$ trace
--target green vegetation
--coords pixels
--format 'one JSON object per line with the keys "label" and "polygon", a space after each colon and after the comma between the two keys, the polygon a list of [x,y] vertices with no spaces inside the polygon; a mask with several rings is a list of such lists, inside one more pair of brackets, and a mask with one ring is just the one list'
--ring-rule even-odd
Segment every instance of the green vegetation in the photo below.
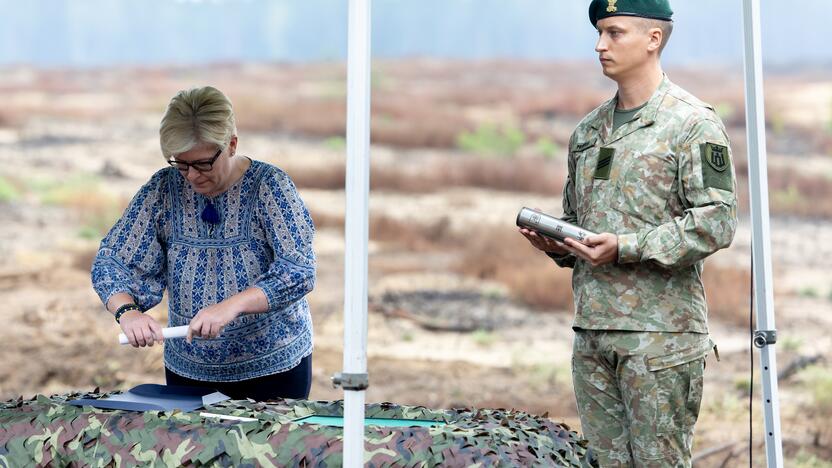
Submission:
{"label": "green vegetation", "polygon": [[714,397],[703,402],[707,407],[702,410],[710,413],[724,415],[726,421],[741,414],[747,415],[748,407],[748,402],[747,395],[737,396],[737,393],[727,392],[723,392],[719,395],[715,395]]}
{"label": "green vegetation", "polygon": [[778,113],[773,113],[769,118],[769,125],[772,131],[776,135],[782,135],[785,130],[785,119],[782,114]]}
{"label": "green vegetation", "polygon": [[798,292],[798,296],[806,298],[817,298],[821,296],[818,291],[815,287],[811,286],[804,286]]}
{"label": "green vegetation", "polygon": [[547,137],[542,137],[537,141],[536,146],[537,151],[542,154],[544,158],[548,159],[552,159],[557,155],[560,150],[557,144]]}
{"label": "green vegetation", "polygon": [[784,351],[789,352],[795,352],[799,351],[803,344],[803,340],[801,338],[793,336],[786,336],[778,338],[778,344]]}
{"label": "green vegetation", "polygon": [[824,460],[805,450],[800,450],[793,460],[795,468],[832,468],[832,461]]}
{"label": "green vegetation", "polygon": [[825,410],[832,410],[832,371],[820,366],[814,365],[806,368],[801,374],[817,408]]}
{"label": "green vegetation", "polygon": [[[387,87],[388,83],[388,77],[386,73],[380,67],[376,66],[372,66],[370,73],[370,85],[372,90],[380,90]],[[344,89],[346,89],[346,82],[344,82]]]}
{"label": "green vegetation", "polygon": [[526,136],[521,130],[513,126],[503,126],[499,127],[492,124],[482,124],[473,132],[464,132],[457,137],[457,145],[460,149],[485,156],[502,156],[504,157],[513,156],[517,151],[526,141]]}
{"label": "green vegetation", "polygon": [[326,79],[321,82],[321,97],[332,99],[342,99],[346,97],[346,83],[344,79],[340,78],[333,78],[329,79]]}
{"label": "green vegetation", "polygon": [[39,195],[39,199],[41,203],[48,205],[68,207],[82,203],[84,199],[92,198],[99,189],[99,178],[90,174],[76,174],[64,180],[58,180],[43,178],[31,179],[27,182],[31,190]]}
{"label": "green vegetation", "polygon": [[782,208],[790,208],[798,205],[803,201],[803,197],[798,188],[794,185],[789,185],[786,190],[777,190],[772,193],[772,198],[774,202]]}
{"label": "green vegetation", "polygon": [[99,177],[84,173],[71,176],[63,180],[41,177],[28,179],[25,183],[28,190],[36,195],[41,204],[60,207],[71,211],[76,215],[80,225],[76,233],[81,239],[96,240],[100,239],[105,235],[120,216],[125,205],[124,201],[102,190]]}
{"label": "green vegetation", "polygon": [[113,200],[109,204],[83,213],[82,218],[82,225],[76,234],[81,238],[89,240],[99,240],[105,236],[122,214],[122,207]]}
{"label": "green vegetation", "polygon": [[506,296],[505,290],[499,287],[491,286],[482,291],[482,295],[490,299],[500,299]]}
{"label": "green vegetation", "polygon": [[331,150],[340,152],[344,150],[346,146],[346,139],[342,136],[333,136],[328,138],[324,141],[324,145]]}
{"label": "green vegetation", "polygon": [[531,366],[530,371],[530,383],[541,390],[551,386],[560,385],[571,386],[571,370],[569,366],[559,365],[548,363],[542,363]]}
{"label": "green vegetation", "polygon": [[[830,117],[829,121],[828,128],[831,134],[832,132],[832,113],[831,111],[830,113]],[[832,105],[830,105],[830,110],[832,111]],[[832,104],[831,102],[830,104]]]}
{"label": "green vegetation", "polygon": [[751,388],[751,380],[747,377],[738,377],[734,382],[734,388],[743,395],[749,395]]}
{"label": "green vegetation", "polygon": [[722,102],[715,105],[714,109],[717,114],[723,121],[730,120],[734,116],[735,112],[735,108],[731,103]]}
{"label": "green vegetation", "polygon": [[478,346],[485,347],[489,347],[495,343],[496,339],[496,335],[488,330],[478,329],[472,333],[471,337]]}
{"label": "green vegetation", "polygon": [[4,177],[0,177],[0,203],[11,202],[16,200],[19,198],[20,194],[19,190],[7,179]]}

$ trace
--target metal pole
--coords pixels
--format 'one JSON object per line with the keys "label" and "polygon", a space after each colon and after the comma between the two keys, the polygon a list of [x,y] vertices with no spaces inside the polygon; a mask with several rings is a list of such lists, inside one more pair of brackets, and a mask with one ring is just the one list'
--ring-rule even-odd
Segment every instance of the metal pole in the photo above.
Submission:
{"label": "metal pole", "polygon": [[755,346],[760,349],[760,360],[762,371],[763,401],[767,463],[769,467],[783,467],[783,462],[780,423],[775,343],[776,339],[773,304],[773,289],[770,250],[770,227],[768,206],[766,139],[764,109],[763,77],[762,68],[759,0],[743,0],[744,22],[744,52],[746,119],[748,158],[748,176],[752,230],[752,253],[754,273],[754,307],[756,314]]}
{"label": "metal pole", "polygon": [[370,97],[370,0],[349,0],[348,27],[347,104],[347,149],[344,286],[344,340],[343,373],[333,376],[333,383],[344,388],[344,422],[343,467],[362,467],[364,459],[364,437],[365,391],[368,385],[366,352],[367,330],[367,266],[369,171]]}

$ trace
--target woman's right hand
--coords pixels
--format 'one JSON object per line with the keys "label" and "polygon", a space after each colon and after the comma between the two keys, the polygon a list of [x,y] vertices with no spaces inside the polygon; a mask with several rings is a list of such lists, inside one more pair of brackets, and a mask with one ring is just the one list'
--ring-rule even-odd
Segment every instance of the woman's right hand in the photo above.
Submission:
{"label": "woman's right hand", "polygon": [[131,310],[123,314],[120,319],[120,325],[131,346],[136,347],[153,346],[154,342],[163,343],[164,339],[161,326],[153,317],[136,310]]}

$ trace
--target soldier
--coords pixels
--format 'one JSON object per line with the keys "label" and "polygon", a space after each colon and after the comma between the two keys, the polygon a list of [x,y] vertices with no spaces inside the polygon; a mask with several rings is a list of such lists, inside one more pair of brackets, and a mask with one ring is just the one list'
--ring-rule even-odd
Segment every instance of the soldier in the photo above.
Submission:
{"label": "soldier", "polygon": [[704,359],[713,345],[708,336],[706,304],[701,276],[704,258],[731,244],[736,228],[736,185],[727,133],[713,108],[672,83],[662,71],[659,57],[672,32],[672,13],[668,0],[593,0],[589,9],[590,20],[600,35],[596,46],[603,73],[618,84],[617,95],[590,113],[579,123],[569,142],[568,174],[563,197],[564,220],[601,234],[588,237],[583,244],[570,239],[563,243],[520,229],[534,247],[547,253],[561,267],[573,268],[575,311],[572,370],[578,410],[584,433],[602,466],[690,466],[692,438],[702,396]]}

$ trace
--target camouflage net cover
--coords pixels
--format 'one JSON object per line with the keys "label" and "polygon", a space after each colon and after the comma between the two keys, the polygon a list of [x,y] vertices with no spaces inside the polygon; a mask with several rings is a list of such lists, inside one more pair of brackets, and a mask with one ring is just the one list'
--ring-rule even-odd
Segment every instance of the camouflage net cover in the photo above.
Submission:
{"label": "camouflage net cover", "polygon": [[[74,393],[48,397],[39,395],[31,399],[0,402],[0,467],[85,465],[90,466],[165,466],[188,465],[231,466],[305,466],[328,467],[341,466],[343,434],[339,427],[294,423],[294,419],[312,415],[343,416],[342,401],[278,400],[266,403],[243,400],[230,400],[206,407],[206,412],[257,418],[255,422],[239,422],[200,417],[198,412],[132,412],[70,406],[66,400],[82,397],[105,397],[107,393]],[[365,434],[366,466],[584,466],[586,462],[586,443],[567,427],[543,418],[516,411],[481,409],[432,410],[427,408],[381,403],[366,405],[366,418],[398,418],[443,421],[448,425],[433,427],[389,427],[367,426]]]}

